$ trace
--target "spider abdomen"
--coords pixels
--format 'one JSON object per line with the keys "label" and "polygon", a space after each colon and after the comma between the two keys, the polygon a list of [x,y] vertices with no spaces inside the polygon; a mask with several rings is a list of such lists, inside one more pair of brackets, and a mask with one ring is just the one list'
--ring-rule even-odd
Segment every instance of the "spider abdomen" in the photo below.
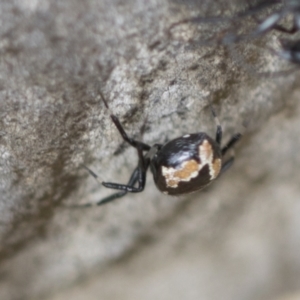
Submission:
{"label": "spider abdomen", "polygon": [[200,132],[201,133],[189,134],[172,140],[166,144],[156,153],[151,162],[151,168],[157,188],[165,194],[176,195],[190,193],[202,189],[216,179],[220,172],[222,165],[220,146],[210,137],[206,133]]}

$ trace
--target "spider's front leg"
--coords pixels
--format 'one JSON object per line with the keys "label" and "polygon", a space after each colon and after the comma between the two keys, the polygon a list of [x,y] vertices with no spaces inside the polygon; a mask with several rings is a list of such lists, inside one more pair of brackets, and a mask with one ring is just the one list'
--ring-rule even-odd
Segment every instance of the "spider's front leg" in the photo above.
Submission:
{"label": "spider's front leg", "polygon": [[138,149],[139,148],[143,151],[149,151],[151,147],[143,142],[137,141],[129,137],[125,131],[122,125],[117,116],[116,116],[111,112],[109,107],[102,93],[100,93],[100,95],[104,104],[109,111],[110,113],[111,120],[112,120],[123,139],[125,141],[131,145],[133,147]]}

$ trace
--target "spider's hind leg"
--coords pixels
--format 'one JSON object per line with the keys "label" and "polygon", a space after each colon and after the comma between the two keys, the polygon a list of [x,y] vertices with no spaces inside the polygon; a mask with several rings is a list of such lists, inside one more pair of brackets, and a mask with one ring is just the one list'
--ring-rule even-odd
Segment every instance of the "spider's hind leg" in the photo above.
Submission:
{"label": "spider's hind leg", "polygon": [[242,136],[243,135],[239,133],[235,133],[237,134],[234,134],[228,142],[222,149],[222,156],[224,156],[227,152],[230,149],[235,145]]}
{"label": "spider's hind leg", "polygon": [[232,155],[228,160],[223,163],[221,168],[221,172],[220,172],[221,174],[228,170],[232,165],[234,161],[235,158],[233,153]]}
{"label": "spider's hind leg", "polygon": [[[229,149],[230,149],[238,142],[242,135],[239,133],[235,133],[228,142],[222,149],[222,156],[223,158]],[[232,153],[230,157],[223,163],[222,162],[221,174],[223,173],[231,167],[233,163],[235,158],[234,151],[232,151]]]}
{"label": "spider's hind leg", "polygon": [[221,146],[223,132],[222,127],[215,111],[211,103],[210,102],[210,106],[211,112],[213,117],[217,128],[216,130],[216,134],[215,139],[219,146],[220,144]]}

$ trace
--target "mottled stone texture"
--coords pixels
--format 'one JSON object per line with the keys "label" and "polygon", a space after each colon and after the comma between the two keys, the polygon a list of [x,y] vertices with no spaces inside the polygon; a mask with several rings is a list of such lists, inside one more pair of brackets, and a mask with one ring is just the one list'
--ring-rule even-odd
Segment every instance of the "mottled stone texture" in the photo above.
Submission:
{"label": "mottled stone texture", "polygon": [[[256,21],[252,18],[233,22],[212,20],[205,22],[180,24],[169,31],[170,25],[193,16],[232,15],[243,7],[242,1],[107,0],[1,0],[0,5],[0,201],[0,300],[34,299],[113,300],[181,299],[196,300],[285,299],[285,294],[293,300],[300,286],[300,87],[298,68],[280,59],[268,49],[278,49],[278,33],[270,33],[259,39],[245,41],[235,45],[230,43],[228,32],[250,32]],[[68,205],[97,201],[111,192],[98,184],[81,166],[83,162],[99,174],[100,180],[126,182],[137,162],[136,152],[123,142],[112,122],[99,96],[100,89],[130,135],[140,138],[140,128],[145,123],[144,141],[150,144],[163,142],[186,133],[206,131],[214,136],[215,126],[207,103],[212,102],[224,127],[224,141],[237,131],[244,131],[244,136],[237,148],[235,166],[203,192],[177,198],[162,195],[156,189],[150,174],[144,193],[131,195],[103,207],[72,210]],[[271,11],[265,11],[255,17],[262,18]]]}

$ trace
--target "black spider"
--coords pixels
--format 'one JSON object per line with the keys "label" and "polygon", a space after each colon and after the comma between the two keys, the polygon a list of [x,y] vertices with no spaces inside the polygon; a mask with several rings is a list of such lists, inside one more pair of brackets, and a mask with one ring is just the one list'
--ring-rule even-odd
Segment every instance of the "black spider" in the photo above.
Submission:
{"label": "black spider", "polygon": [[[135,169],[126,185],[117,183],[106,182],[102,182],[103,186],[121,191],[100,200],[94,204],[89,203],[82,206],[100,205],[112,201],[125,195],[129,192],[134,193],[143,192],[146,181],[146,173],[149,167],[153,174],[154,181],[158,189],[165,194],[172,195],[179,195],[194,192],[202,189],[208,185],[214,180],[223,172],[231,166],[234,160],[234,155],[224,162],[223,158],[227,152],[241,137],[240,133],[235,134],[223,148],[221,148],[222,134],[222,128],[218,120],[214,111],[211,106],[211,110],[217,126],[216,135],[215,140],[203,132],[194,133],[185,135],[172,140],[163,145],[158,143],[150,146],[140,141],[135,140],[129,137],[123,128],[119,120],[115,115],[111,113],[110,117],[124,140],[137,150],[138,158],[138,165]],[[91,175],[97,179],[97,175],[87,167],[85,167]],[[103,102],[108,110],[109,108],[107,102],[101,94]]]}

